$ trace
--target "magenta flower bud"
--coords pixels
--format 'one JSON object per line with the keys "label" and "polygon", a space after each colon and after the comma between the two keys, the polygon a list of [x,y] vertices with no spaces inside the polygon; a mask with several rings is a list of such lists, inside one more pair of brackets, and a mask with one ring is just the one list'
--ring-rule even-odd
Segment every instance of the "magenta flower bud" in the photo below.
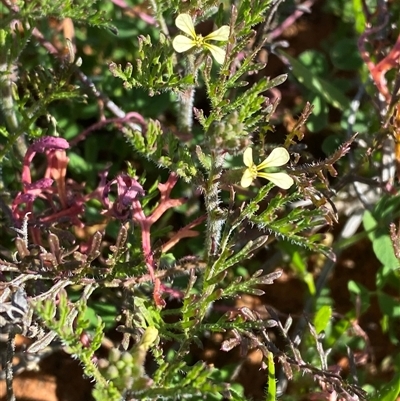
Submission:
{"label": "magenta flower bud", "polygon": [[67,140],[57,137],[45,136],[41,138],[40,138],[34,142],[31,146],[31,149],[33,152],[44,153],[44,151],[49,149],[52,150],[64,150],[69,148],[69,144]]}

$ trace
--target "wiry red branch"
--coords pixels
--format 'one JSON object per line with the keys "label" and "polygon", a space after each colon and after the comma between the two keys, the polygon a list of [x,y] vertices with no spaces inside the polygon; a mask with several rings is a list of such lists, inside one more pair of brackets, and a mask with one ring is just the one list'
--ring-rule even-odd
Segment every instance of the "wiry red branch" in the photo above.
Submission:
{"label": "wiry red branch", "polygon": [[140,202],[137,198],[132,202],[133,220],[138,223],[141,228],[142,238],[142,248],[148,270],[154,284],[154,289],[153,298],[156,304],[161,307],[165,306],[165,302],[161,297],[163,289],[164,289],[159,279],[155,277],[155,271],[156,267],[153,253],[151,247],[151,237],[150,235],[151,227],[168,209],[182,205],[185,201],[184,197],[175,199],[170,198],[170,194],[178,179],[178,177],[175,173],[171,173],[166,183],[157,185],[161,195],[160,202],[151,215],[145,216]]}
{"label": "wiry red branch", "polygon": [[[366,49],[366,45],[372,36],[380,32],[387,26],[389,19],[389,15],[386,9],[378,10],[384,21],[380,25],[373,27],[369,21],[367,28],[360,36],[358,43],[359,52],[363,60],[369,69],[371,77],[379,92],[384,98],[387,104],[389,104],[391,100],[391,95],[387,86],[387,82],[385,76],[388,71],[394,68],[398,68],[400,59],[400,34],[398,37],[395,44],[386,56],[377,63],[373,61],[374,55],[371,56],[370,52]],[[367,15],[366,10],[364,10],[366,17],[370,18],[369,14]]]}

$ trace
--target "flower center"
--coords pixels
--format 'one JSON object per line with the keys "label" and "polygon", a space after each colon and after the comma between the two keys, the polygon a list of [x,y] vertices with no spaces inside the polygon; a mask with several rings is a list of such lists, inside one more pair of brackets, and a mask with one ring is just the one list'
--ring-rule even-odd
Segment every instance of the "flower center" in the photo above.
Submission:
{"label": "flower center", "polygon": [[257,176],[258,172],[257,166],[254,164],[248,167],[248,168],[254,180]]}
{"label": "flower center", "polygon": [[201,34],[196,34],[196,37],[194,39],[195,45],[198,47],[202,47],[204,44],[204,39]]}

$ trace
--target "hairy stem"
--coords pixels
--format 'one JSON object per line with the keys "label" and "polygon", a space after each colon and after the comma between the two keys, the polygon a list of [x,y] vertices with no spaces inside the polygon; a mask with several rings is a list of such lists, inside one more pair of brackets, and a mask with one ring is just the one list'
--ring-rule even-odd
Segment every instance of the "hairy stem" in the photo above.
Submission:
{"label": "hairy stem", "polygon": [[161,12],[158,6],[157,1],[153,0],[150,1],[150,2],[156,16],[156,18],[160,25],[160,27],[163,33],[168,37],[169,35],[169,31]]}
{"label": "hairy stem", "polygon": [[[180,95],[178,101],[178,125],[179,129],[185,133],[191,133],[192,129],[193,121],[193,106],[195,91],[195,86],[193,85],[186,88]],[[198,71],[199,66],[195,65],[195,60],[194,55],[190,54],[187,57],[185,75],[193,75],[196,83],[197,79]]]}
{"label": "hairy stem", "polygon": [[5,369],[6,379],[6,392],[7,396],[6,401],[15,401],[15,397],[12,386],[13,382],[13,366],[12,362],[15,350],[15,334],[14,330],[11,330],[8,335],[6,355],[6,365]]}
{"label": "hairy stem", "polygon": [[205,257],[209,266],[212,264],[213,258],[217,253],[219,248],[219,243],[221,236],[223,225],[225,220],[223,211],[219,207],[220,200],[219,197],[219,179],[222,173],[222,168],[223,156],[214,153],[212,156],[212,168],[210,172],[209,177],[204,196],[207,215],[206,246],[206,253]]}
{"label": "hairy stem", "polygon": [[8,130],[10,135],[9,139],[14,145],[15,150],[20,159],[22,159],[27,149],[24,139],[24,135],[21,135],[19,127],[19,123],[15,111],[12,89],[13,81],[13,72],[14,66],[6,61],[6,51],[1,54],[0,52],[0,104]]}

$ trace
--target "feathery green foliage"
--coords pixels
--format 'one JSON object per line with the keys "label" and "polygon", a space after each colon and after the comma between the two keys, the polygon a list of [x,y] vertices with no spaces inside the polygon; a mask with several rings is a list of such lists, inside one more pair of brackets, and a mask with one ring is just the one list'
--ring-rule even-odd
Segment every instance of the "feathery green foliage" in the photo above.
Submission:
{"label": "feathery green foliage", "polygon": [[[237,347],[244,357],[254,350],[260,352],[265,383],[264,400],[276,400],[291,379],[299,394],[336,392],[343,400],[366,399],[366,393],[353,374],[351,380],[332,370],[331,349],[350,349],[349,330],[359,324],[356,312],[336,316],[325,282],[344,242],[328,243],[322,230],[337,223],[339,215],[334,177],[352,182],[357,168],[366,170],[353,133],[335,138],[336,148],[326,145],[327,157],[316,160],[301,142],[313,107],[307,102],[289,116],[280,114],[279,96],[286,96],[294,77],[311,93],[344,113],[355,104],[329,81],[284,52],[275,51],[274,35],[286,24],[277,2],[257,0],[224,1],[200,0],[189,2],[152,0],[144,7],[141,3],[89,1],[2,1],[0,29],[0,109],[0,207],[3,212],[0,257],[1,290],[0,329],[8,334],[5,375],[9,394],[12,398],[14,339],[20,333],[32,339],[28,353],[54,352],[58,346],[81,364],[84,375],[94,382],[92,395],[95,400],[248,400],[236,380],[242,356],[231,366],[213,362],[196,352],[208,341],[218,341],[221,355]],[[353,281],[347,283],[355,305],[361,300],[366,311],[374,294],[385,317],[381,326],[395,345],[399,313],[396,295],[386,293],[387,286],[399,284],[400,239],[395,225],[397,201],[393,182],[384,189],[389,193],[363,214],[364,229],[382,266],[376,276],[376,293]],[[271,307],[237,306],[240,297],[262,300],[268,290],[295,273],[307,286],[305,313],[294,328],[292,318]],[[398,96],[392,96],[375,123],[385,120],[391,138],[399,134]],[[262,53],[274,54],[294,68],[271,78],[266,76]],[[193,28],[172,23],[180,13],[192,20],[199,42],[186,49],[185,37],[176,40],[178,27],[185,35]],[[208,35],[207,20],[215,33],[223,25],[229,40],[205,44],[200,40]],[[276,127],[286,118],[292,123],[284,136]],[[250,146],[256,159],[265,162],[249,162],[244,155]],[[220,66],[210,55],[224,53],[226,59]],[[248,173],[253,181],[246,186],[241,179]],[[389,401],[395,391],[385,389]],[[398,89],[398,78],[391,83]],[[350,163],[343,158],[350,153]]]}

